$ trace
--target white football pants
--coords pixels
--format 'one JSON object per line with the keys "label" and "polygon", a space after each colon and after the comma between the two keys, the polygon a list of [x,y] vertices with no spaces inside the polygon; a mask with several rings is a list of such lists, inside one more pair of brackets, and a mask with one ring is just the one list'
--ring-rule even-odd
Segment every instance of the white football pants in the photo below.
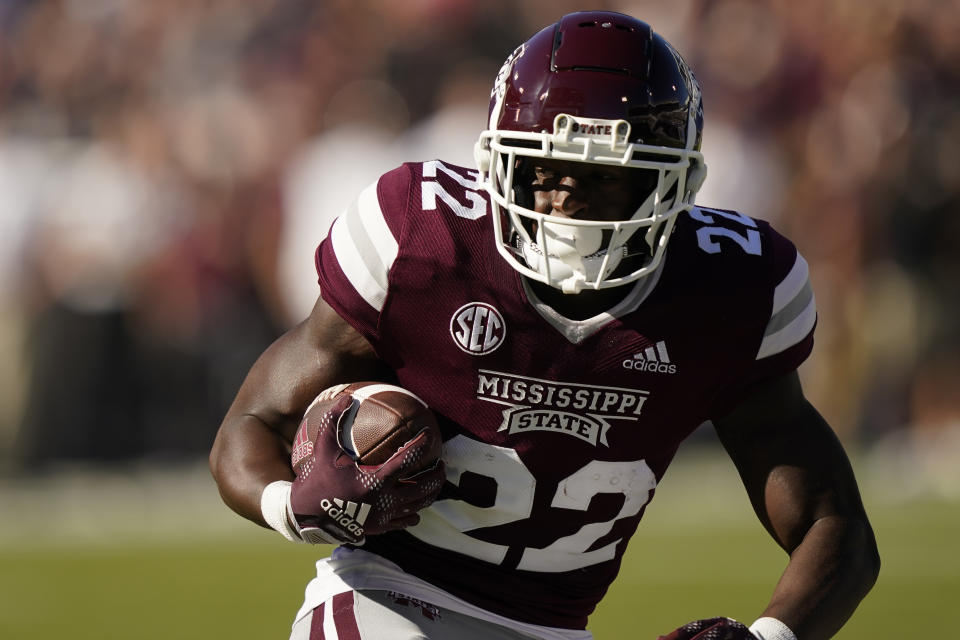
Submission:
{"label": "white football pants", "polygon": [[290,640],[530,640],[534,637],[491,622],[439,607],[393,591],[364,590],[341,593],[330,598],[294,624]]}

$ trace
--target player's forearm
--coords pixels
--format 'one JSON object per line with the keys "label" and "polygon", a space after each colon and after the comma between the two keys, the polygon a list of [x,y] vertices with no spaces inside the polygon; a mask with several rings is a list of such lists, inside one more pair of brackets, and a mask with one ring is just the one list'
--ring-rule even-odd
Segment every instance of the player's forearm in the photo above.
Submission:
{"label": "player's forearm", "polygon": [[288,446],[281,436],[252,415],[240,415],[226,419],[217,436],[209,458],[211,471],[224,502],[238,514],[262,526],[268,527],[261,512],[261,495],[266,485],[277,480],[292,480],[294,475],[290,466]]}
{"label": "player's forearm", "polygon": [[809,529],[800,545],[791,553],[790,560],[763,615],[779,619],[792,629],[799,640],[824,640],[833,636],[848,619],[876,580],[880,563],[872,530],[865,520],[835,516],[818,519]]}

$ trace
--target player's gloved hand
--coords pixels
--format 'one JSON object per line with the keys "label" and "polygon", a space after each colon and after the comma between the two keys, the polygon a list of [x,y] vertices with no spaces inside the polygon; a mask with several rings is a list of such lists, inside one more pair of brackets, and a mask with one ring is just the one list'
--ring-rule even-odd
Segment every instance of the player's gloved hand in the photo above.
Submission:
{"label": "player's gloved hand", "polygon": [[442,461],[429,460],[425,454],[433,447],[431,431],[424,431],[403,446],[383,464],[375,467],[358,465],[338,444],[338,423],[351,405],[352,398],[344,396],[322,417],[312,454],[292,485],[289,504],[302,540],[313,543],[337,543],[364,544],[365,536],[408,527],[419,523],[418,512],[433,502],[445,482],[445,470]]}
{"label": "player's gloved hand", "polygon": [[714,618],[706,619],[690,622],[664,636],[659,636],[658,640],[757,640],[746,626],[730,618],[722,617]]}

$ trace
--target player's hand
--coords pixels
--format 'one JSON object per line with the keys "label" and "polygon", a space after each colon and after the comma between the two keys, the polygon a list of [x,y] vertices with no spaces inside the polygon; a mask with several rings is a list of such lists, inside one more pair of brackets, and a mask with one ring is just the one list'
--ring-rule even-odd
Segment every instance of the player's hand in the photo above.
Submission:
{"label": "player's hand", "polygon": [[730,618],[722,617],[704,619],[688,623],[664,636],[659,636],[658,640],[757,640],[746,626]]}
{"label": "player's hand", "polygon": [[424,454],[431,449],[431,432],[425,431],[407,443],[383,464],[375,467],[360,466],[339,446],[337,435],[339,421],[354,400],[346,395],[337,401],[323,417],[319,426],[312,454],[291,486],[290,506],[301,536],[306,542],[363,544],[366,536],[415,525],[419,522],[418,512],[433,502],[446,480],[443,462],[430,460]]}

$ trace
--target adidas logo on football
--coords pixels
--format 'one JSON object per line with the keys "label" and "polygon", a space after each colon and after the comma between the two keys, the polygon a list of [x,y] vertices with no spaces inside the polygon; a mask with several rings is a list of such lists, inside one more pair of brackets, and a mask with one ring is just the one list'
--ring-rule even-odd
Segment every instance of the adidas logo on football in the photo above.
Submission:
{"label": "adidas logo on football", "polygon": [[360,538],[364,536],[363,525],[371,509],[371,505],[364,503],[359,504],[351,501],[344,501],[340,499],[334,498],[332,502],[326,499],[321,500],[321,506],[327,514],[339,525],[352,534]]}
{"label": "adidas logo on football", "polygon": [[634,354],[633,358],[623,361],[624,368],[631,369],[636,371],[656,373],[675,374],[677,370],[677,366],[670,361],[665,342],[661,340],[654,345]]}

